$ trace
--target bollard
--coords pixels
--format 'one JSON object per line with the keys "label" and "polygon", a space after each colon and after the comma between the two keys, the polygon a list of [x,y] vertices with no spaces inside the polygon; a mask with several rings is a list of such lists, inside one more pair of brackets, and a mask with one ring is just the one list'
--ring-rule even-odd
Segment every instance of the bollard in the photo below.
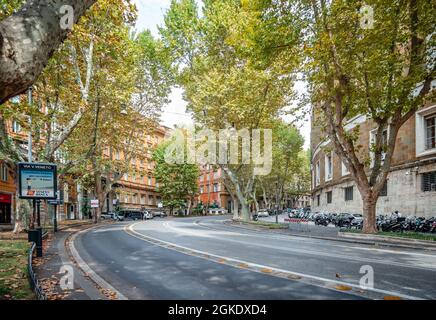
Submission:
{"label": "bollard", "polygon": [[42,228],[36,228],[38,229],[29,230],[28,233],[28,242],[34,242],[36,246],[37,257],[42,257]]}
{"label": "bollard", "polygon": [[42,257],[43,253],[42,248],[42,228],[37,228],[37,236],[36,247],[37,257]]}

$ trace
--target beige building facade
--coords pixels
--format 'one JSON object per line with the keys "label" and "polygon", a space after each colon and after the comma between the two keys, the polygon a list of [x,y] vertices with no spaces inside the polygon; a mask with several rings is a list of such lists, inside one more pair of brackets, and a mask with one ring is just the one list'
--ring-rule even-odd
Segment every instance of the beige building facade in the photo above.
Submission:
{"label": "beige building facade", "polygon": [[[402,126],[398,135],[390,173],[386,184],[377,204],[377,214],[389,214],[397,210],[405,216],[411,215],[429,217],[436,215],[436,104],[431,104],[421,109]],[[362,200],[356,185],[337,154],[333,150],[332,144],[325,136],[321,129],[321,125],[317,123],[313,112],[311,121],[318,124],[312,125],[311,142],[312,157],[311,161],[312,181],[312,211],[362,213]],[[362,154],[368,154],[370,163],[372,158],[369,146],[375,138],[376,125],[364,116],[359,116],[350,120],[347,126],[347,131],[359,125],[360,129],[359,143],[362,147]],[[386,139],[389,134],[387,129],[384,134]]]}

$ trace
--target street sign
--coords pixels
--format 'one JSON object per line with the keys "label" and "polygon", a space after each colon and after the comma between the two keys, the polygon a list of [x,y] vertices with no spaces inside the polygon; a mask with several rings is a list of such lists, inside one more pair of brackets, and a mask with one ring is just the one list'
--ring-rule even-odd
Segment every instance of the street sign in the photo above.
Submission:
{"label": "street sign", "polygon": [[19,197],[23,199],[51,199],[55,200],[57,198],[56,194],[57,186],[57,167],[55,164],[37,163],[19,163],[18,166],[19,193]]}
{"label": "street sign", "polygon": [[20,96],[16,96],[11,98],[10,97],[10,102],[14,104],[19,104],[20,102]]}
{"label": "street sign", "polygon": [[99,200],[97,199],[92,199],[91,202],[91,208],[98,208],[99,206]]}

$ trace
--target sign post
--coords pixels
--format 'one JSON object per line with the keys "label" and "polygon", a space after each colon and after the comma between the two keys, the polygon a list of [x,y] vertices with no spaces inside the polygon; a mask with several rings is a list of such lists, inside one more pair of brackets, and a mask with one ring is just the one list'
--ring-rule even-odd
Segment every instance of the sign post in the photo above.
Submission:
{"label": "sign post", "polygon": [[98,219],[97,214],[97,208],[99,208],[99,200],[97,199],[91,199],[91,208],[95,209],[93,211],[94,217],[94,221],[95,223],[99,222],[96,220]]}
{"label": "sign post", "polygon": [[18,174],[19,194],[19,198],[33,200],[34,206],[33,212],[32,227],[34,227],[35,215],[37,215],[36,220],[37,220],[38,230],[29,230],[29,241],[35,241],[37,248],[37,256],[42,257],[42,232],[40,222],[40,204],[41,200],[51,200],[56,199],[57,181],[57,167],[55,164],[37,163],[32,163],[18,163]]}

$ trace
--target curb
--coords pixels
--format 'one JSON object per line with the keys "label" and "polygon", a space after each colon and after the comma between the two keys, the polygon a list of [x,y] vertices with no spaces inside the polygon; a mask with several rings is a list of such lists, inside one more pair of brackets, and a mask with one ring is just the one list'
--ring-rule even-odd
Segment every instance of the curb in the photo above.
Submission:
{"label": "curb", "polygon": [[379,242],[388,244],[392,245],[405,246],[412,248],[418,248],[428,250],[436,250],[436,242],[432,241],[419,240],[415,239],[403,239],[395,237],[389,236],[377,235],[357,234],[345,232],[338,232],[339,237],[347,238],[352,239],[366,240],[373,241],[379,243]]}
{"label": "curb", "polygon": [[127,300],[129,299],[125,296],[106,281],[90,268],[90,266],[82,259],[74,245],[75,238],[83,233],[87,232],[91,230],[106,226],[107,225],[99,225],[93,226],[72,233],[67,237],[65,242],[65,246],[70,256],[76,264],[79,269],[95,284],[102,290],[111,291],[116,293],[116,300]]}

